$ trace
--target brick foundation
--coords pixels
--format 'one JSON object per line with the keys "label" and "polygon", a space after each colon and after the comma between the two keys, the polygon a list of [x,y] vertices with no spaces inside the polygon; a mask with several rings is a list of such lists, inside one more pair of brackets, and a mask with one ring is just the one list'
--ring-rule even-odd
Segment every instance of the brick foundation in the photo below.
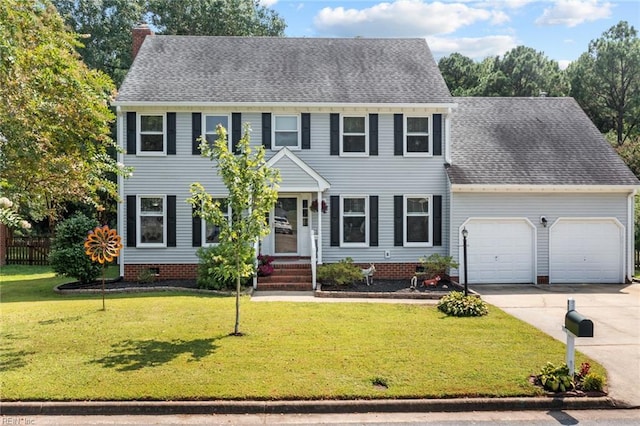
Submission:
{"label": "brick foundation", "polygon": [[[146,269],[157,270],[157,280],[180,279],[195,279],[197,274],[197,264],[126,264],[124,268],[124,279],[127,281],[136,281],[140,272]],[[376,269],[375,278],[386,279],[409,279],[415,274],[418,263],[380,263],[375,265]],[[369,268],[370,264],[358,264],[357,266],[363,269]]]}
{"label": "brick foundation", "polygon": [[148,269],[156,271],[156,279],[160,280],[179,279],[195,279],[197,271],[197,264],[127,264],[124,268],[124,281],[136,281],[141,271]]}

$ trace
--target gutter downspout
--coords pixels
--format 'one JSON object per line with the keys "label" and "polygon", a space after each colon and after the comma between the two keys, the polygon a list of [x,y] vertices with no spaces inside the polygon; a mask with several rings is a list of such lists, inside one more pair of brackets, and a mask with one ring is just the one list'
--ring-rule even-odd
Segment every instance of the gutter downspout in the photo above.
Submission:
{"label": "gutter downspout", "polygon": [[628,196],[627,228],[627,257],[626,255],[627,263],[627,277],[630,283],[632,281],[635,271],[635,219],[634,214],[636,190],[633,190]]}
{"label": "gutter downspout", "polygon": [[319,189],[316,196],[317,198],[317,204],[318,206],[317,213],[317,264],[323,264],[322,255],[322,193]]}
{"label": "gutter downspout", "polygon": [[[118,196],[120,199],[117,209],[117,215],[118,219],[117,228],[118,235],[123,236],[125,218],[124,220],[124,178],[120,173],[117,178],[118,192]],[[116,109],[116,120],[117,127],[116,131],[117,137],[117,143],[118,147],[124,149],[124,136],[123,115],[120,105]],[[124,277],[124,268],[126,253],[127,251],[125,246],[120,252],[119,261],[119,273],[121,277]],[[119,150],[116,160],[124,164],[124,151]]]}

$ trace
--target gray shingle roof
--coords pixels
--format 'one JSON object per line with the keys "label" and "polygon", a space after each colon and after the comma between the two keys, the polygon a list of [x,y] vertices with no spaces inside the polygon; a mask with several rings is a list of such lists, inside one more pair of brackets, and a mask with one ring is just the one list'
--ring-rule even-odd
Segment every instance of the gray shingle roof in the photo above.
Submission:
{"label": "gray shingle roof", "polygon": [[460,105],[453,114],[451,127],[452,153],[452,166],[447,169],[452,184],[478,184],[497,185],[504,184],[541,185],[639,185],[638,180],[626,166],[573,98],[471,98],[453,98]]}
{"label": "gray shingle roof", "polygon": [[163,36],[154,35],[146,38],[119,91],[116,102],[216,102],[249,103],[254,102],[285,103],[451,103],[452,98],[424,39],[372,39],[236,37],[176,36]]}

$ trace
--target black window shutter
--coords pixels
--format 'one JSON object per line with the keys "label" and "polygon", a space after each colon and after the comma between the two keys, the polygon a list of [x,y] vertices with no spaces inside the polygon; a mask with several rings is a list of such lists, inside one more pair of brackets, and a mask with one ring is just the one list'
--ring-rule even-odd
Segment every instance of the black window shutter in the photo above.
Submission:
{"label": "black window shutter", "polygon": [[376,156],[378,155],[378,114],[369,114],[369,155]]}
{"label": "black window shutter", "polygon": [[127,112],[126,117],[127,117],[126,121],[127,121],[126,127],[127,139],[127,147],[126,154],[136,155],[137,138],[136,129],[137,125],[136,120],[136,112]]}
{"label": "black window shutter", "polygon": [[378,247],[378,206],[379,196],[369,196],[369,213],[370,217],[369,232],[369,246],[374,247]]}
{"label": "black window shutter", "polygon": [[130,195],[126,197],[126,222],[127,226],[126,237],[126,247],[136,247],[137,242],[136,217],[137,213],[136,204],[136,195]]}
{"label": "black window shutter", "polygon": [[339,196],[330,196],[330,246],[340,246],[340,219],[339,215],[340,209],[340,200]]}
{"label": "black window shutter", "polygon": [[176,224],[177,220],[176,215],[176,196],[169,195],[171,196],[167,196],[167,247],[176,247]]}
{"label": "black window shutter", "polygon": [[434,195],[433,198],[433,246],[442,246],[442,195]]}
{"label": "black window shutter", "polygon": [[232,123],[231,128],[232,126],[231,138],[232,144],[231,148],[232,152],[236,153],[238,141],[242,138],[242,132],[241,113],[232,113]]}
{"label": "black window shutter", "polygon": [[311,149],[310,140],[310,113],[302,113],[301,116],[302,139],[301,144],[302,149]]}
{"label": "black window shutter", "polygon": [[394,246],[403,246],[403,242],[404,240],[403,235],[404,229],[403,223],[404,205],[403,207],[404,201],[403,196],[396,195],[394,198]]}
{"label": "black window shutter", "polygon": [[166,116],[167,116],[167,155],[176,155],[176,112],[168,112]]}
{"label": "black window shutter", "polygon": [[404,125],[403,114],[394,114],[394,155],[398,156],[402,156],[404,153]]}
{"label": "black window shutter", "polygon": [[202,134],[202,113],[192,113],[192,155],[200,155],[200,151],[199,146],[200,142],[199,139]]}
{"label": "black window shutter", "polygon": [[196,214],[198,211],[197,207],[193,207],[192,212],[192,247],[200,247],[202,244],[202,220],[200,216]]}
{"label": "black window shutter", "polygon": [[443,133],[442,128],[442,114],[434,114],[433,117],[432,129],[433,135],[433,155],[438,155],[438,156],[442,155],[442,137]]}
{"label": "black window shutter", "polygon": [[271,122],[272,118],[270,113],[262,113],[262,143],[265,149],[269,151],[272,147],[271,136],[272,136],[271,131]]}
{"label": "black window shutter", "polygon": [[339,155],[340,147],[340,115],[336,113],[332,113],[330,116],[330,155]]}

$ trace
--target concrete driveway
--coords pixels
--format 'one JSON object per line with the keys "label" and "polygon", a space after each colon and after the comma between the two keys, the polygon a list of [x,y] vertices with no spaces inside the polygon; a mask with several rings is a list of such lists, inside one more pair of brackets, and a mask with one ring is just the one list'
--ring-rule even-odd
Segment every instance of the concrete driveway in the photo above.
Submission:
{"label": "concrete driveway", "polygon": [[633,407],[640,407],[640,283],[628,285],[593,285],[589,284],[573,285],[529,285],[525,284],[511,285],[472,285],[471,289],[481,295],[483,300],[532,325],[562,342],[566,342],[566,334],[562,331],[568,298],[573,298],[576,302],[576,310],[594,322],[594,338],[576,338],[576,349],[600,362],[608,371],[609,396],[616,400]]}

